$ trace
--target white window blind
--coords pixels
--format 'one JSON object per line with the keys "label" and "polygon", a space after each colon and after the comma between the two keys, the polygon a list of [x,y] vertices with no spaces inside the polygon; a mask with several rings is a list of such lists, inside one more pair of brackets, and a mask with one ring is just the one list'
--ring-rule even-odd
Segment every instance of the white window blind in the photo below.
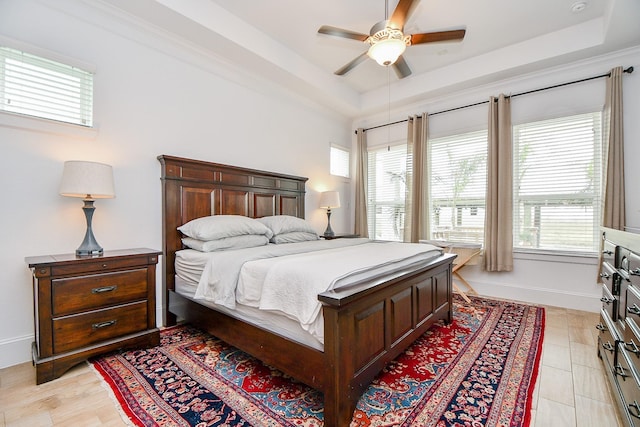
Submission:
{"label": "white window blind", "polygon": [[601,171],[602,156],[601,133],[601,113],[597,112],[513,126],[514,163],[514,247],[564,251],[597,252],[599,234]]}
{"label": "white window blind", "polygon": [[404,232],[406,177],[407,149],[406,144],[398,145],[375,149],[370,149],[368,153],[368,199],[367,213],[370,238],[382,240],[402,241]]}
{"label": "white window blind", "polygon": [[27,115],[85,126],[92,127],[93,105],[93,74],[75,67],[6,47],[0,47],[0,110],[8,112]]}
{"label": "white window blind", "polygon": [[331,145],[330,150],[330,174],[333,175],[340,176],[348,178],[350,177],[350,152],[346,149]]}
{"label": "white window blind", "polygon": [[460,242],[482,243],[485,213],[487,130],[478,131],[439,138],[430,140],[429,168],[430,188],[431,235],[433,239]]}

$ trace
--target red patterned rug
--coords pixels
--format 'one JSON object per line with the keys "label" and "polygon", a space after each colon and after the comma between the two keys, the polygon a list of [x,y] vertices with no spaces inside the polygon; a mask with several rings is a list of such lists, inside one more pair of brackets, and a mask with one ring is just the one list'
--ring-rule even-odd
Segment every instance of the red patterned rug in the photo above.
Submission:
{"label": "red patterned rug", "polygon": [[[544,309],[540,307],[473,297],[471,305],[454,296],[454,320],[451,325],[436,324],[384,370],[369,387],[358,403],[351,427],[375,426],[529,426],[531,401],[541,353],[544,327]],[[323,426],[322,395],[214,337],[188,326],[179,326],[161,331],[161,345],[151,349],[122,352],[95,359],[91,363],[109,385],[127,417],[137,426]]]}

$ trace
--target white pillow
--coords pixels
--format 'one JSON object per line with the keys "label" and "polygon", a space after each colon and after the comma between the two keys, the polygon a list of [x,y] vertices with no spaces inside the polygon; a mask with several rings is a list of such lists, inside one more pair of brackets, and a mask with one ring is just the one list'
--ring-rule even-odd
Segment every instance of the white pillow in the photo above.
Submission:
{"label": "white pillow", "polygon": [[226,250],[247,248],[267,245],[269,242],[269,238],[264,235],[241,235],[208,241],[204,241],[187,237],[182,239],[183,244],[189,248],[203,252],[208,252]]}
{"label": "white pillow", "polygon": [[251,218],[238,215],[213,215],[215,216],[202,217],[193,220],[177,228],[184,234],[189,237],[203,241],[210,241],[218,239],[243,235],[263,235],[270,239],[273,234],[270,229],[260,222]]}
{"label": "white pillow", "polygon": [[301,232],[290,232],[288,233],[284,233],[273,236],[271,239],[272,242],[277,244],[284,243],[293,243],[307,241],[319,240],[319,236],[315,233]]}
{"label": "white pillow", "polygon": [[273,235],[277,235],[285,233],[296,232],[301,232],[312,233],[317,235],[315,229],[307,222],[303,219],[297,217],[285,215],[278,215],[274,216],[268,216],[256,219],[260,222],[268,227],[273,233]]}

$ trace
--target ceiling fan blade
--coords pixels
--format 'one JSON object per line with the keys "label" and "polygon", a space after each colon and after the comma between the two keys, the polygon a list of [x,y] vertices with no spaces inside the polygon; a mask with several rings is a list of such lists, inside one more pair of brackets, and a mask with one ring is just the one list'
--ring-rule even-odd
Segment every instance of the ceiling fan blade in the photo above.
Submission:
{"label": "ceiling fan blade", "polygon": [[334,74],[339,75],[343,75],[350,71],[362,62],[367,59],[367,53],[366,51],[339,69],[334,72]]}
{"label": "ceiling fan blade", "polygon": [[412,11],[412,8],[417,1],[418,0],[400,0],[389,20],[391,27],[396,29],[403,30],[405,23],[409,16]]}
{"label": "ceiling fan blade", "polygon": [[393,64],[394,72],[395,70],[397,76],[401,79],[411,75],[412,72],[407,63],[404,59],[403,56],[399,56],[395,63]]}
{"label": "ceiling fan blade", "polygon": [[453,30],[447,31],[435,32],[416,34],[411,35],[411,45],[429,43],[451,41],[461,41],[464,37],[466,32],[465,28],[460,30]]}
{"label": "ceiling fan blade", "polygon": [[352,31],[330,26],[321,26],[317,33],[324,34],[339,37],[347,38],[362,41],[364,41],[370,36]]}

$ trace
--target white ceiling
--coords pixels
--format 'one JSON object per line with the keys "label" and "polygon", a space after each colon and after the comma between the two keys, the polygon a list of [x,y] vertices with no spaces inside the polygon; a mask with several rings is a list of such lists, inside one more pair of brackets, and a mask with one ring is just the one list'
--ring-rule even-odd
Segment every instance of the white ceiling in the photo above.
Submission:
{"label": "white ceiling", "polygon": [[[381,0],[156,0],[102,0],[110,5],[188,42],[235,66],[250,70],[271,81],[286,85],[301,94],[329,106],[349,116],[357,116],[386,104],[391,91],[395,102],[406,102],[421,96],[440,93],[451,88],[462,88],[500,78],[505,78],[634,46],[640,46],[640,0],[579,0],[587,5],[581,12],[572,12],[576,0],[418,0],[404,28],[407,34],[462,28],[466,28],[466,36],[462,42],[409,46],[404,56],[413,73],[400,81],[393,72],[368,59],[344,76],[337,76],[332,73],[366,50],[368,45],[358,41],[316,34],[320,25],[329,25],[366,34],[375,23],[385,18],[385,2]],[[389,0],[389,16],[397,4],[397,0]]]}

